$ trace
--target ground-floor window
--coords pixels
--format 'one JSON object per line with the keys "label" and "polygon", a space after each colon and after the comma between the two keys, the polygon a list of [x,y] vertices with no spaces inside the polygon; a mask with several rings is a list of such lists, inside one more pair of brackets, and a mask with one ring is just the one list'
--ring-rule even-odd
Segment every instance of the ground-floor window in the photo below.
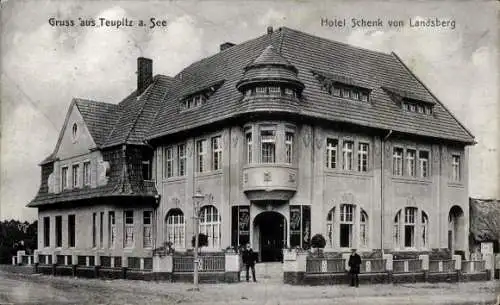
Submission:
{"label": "ground-floor window", "polygon": [[327,226],[326,230],[327,234],[327,244],[328,246],[333,248],[334,246],[334,234],[335,214],[335,207],[333,207],[329,212],[327,216]]}
{"label": "ground-floor window", "polygon": [[232,246],[236,248],[244,245],[250,242],[250,206],[232,206]]}
{"label": "ground-floor window", "polygon": [[199,232],[204,234],[208,236],[208,248],[220,248],[221,232],[220,228],[221,226],[221,218],[216,207],[212,205],[203,206],[200,210],[200,217]]}
{"label": "ground-floor window", "polygon": [[311,217],[310,206],[300,205],[290,205],[290,246],[293,247],[309,248],[310,242],[310,227]]}
{"label": "ground-floor window", "polygon": [[367,213],[363,210],[361,210],[360,217],[360,247],[367,247],[368,245],[368,217]]}
{"label": "ground-floor window", "polygon": [[418,224],[418,214],[417,216],[418,209],[415,207],[405,207],[405,208],[397,212],[394,219],[393,230],[393,239],[395,248],[405,247],[406,248],[413,248],[417,247],[418,232],[417,225],[420,225],[421,241],[420,247],[426,248],[428,243],[428,218],[426,213],[422,211],[420,217],[422,223]]}
{"label": "ground-floor window", "polygon": [[354,205],[348,204],[342,204],[340,207],[340,247],[344,248],[351,248],[353,243],[353,237],[354,215]]}
{"label": "ground-floor window", "polygon": [[172,243],[173,248],[185,248],[185,222],[183,212],[179,209],[172,209],[167,213],[166,220],[166,241]]}
{"label": "ground-floor window", "polygon": [[[334,248],[336,247],[347,248],[351,248],[356,246],[363,247],[363,248],[368,246],[368,238],[369,234],[368,217],[367,213],[362,208],[359,212],[359,218],[357,215],[357,210],[355,205],[351,204],[342,204],[338,210],[340,214],[336,214],[338,208],[334,207],[328,212],[326,222],[326,232],[327,246]],[[354,234],[355,230],[354,229],[359,223],[359,233]],[[359,243],[356,244],[358,236],[359,234]]]}

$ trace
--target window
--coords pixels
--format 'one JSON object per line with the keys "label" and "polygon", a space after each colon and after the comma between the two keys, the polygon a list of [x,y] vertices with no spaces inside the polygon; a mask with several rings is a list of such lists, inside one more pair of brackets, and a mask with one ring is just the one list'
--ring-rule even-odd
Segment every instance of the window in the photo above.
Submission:
{"label": "window", "polygon": [[[407,207],[403,209],[404,215],[404,219],[401,219],[402,210],[399,210],[396,215],[394,221],[394,243],[396,248],[403,246],[406,248],[416,248],[416,236],[417,212],[417,208],[413,207]],[[405,221],[402,224],[401,221]]]}
{"label": "window", "polygon": [[152,246],[152,211],[144,211],[143,214],[143,247],[146,248],[151,248]]}
{"label": "window", "polygon": [[56,216],[55,219],[55,224],[56,242],[56,247],[62,247],[62,216]]}
{"label": "window", "polygon": [[262,130],[261,133],[261,162],[264,163],[275,163],[275,131],[273,130]]}
{"label": "window", "polygon": [[75,216],[73,213],[72,215],[68,215],[68,246],[71,247],[75,247],[76,241],[75,243],[76,237],[75,235],[76,231],[75,220]]}
{"label": "window", "polygon": [[210,206],[205,206],[201,208],[200,213],[200,224],[199,228],[200,228],[199,232],[204,234],[208,236],[208,248],[219,248],[220,246],[221,233],[220,228],[220,217],[217,208],[212,205],[208,205]]}
{"label": "window", "polygon": [[272,86],[270,87],[269,88],[269,94],[272,95],[281,95],[281,91],[280,87]]}
{"label": "window", "polygon": [[334,239],[335,215],[335,207],[329,211],[329,212],[327,216],[327,243],[330,247],[334,247]]}
{"label": "window", "polygon": [[310,243],[310,223],[311,221],[310,206],[304,205],[289,205],[290,215],[289,227],[290,237],[290,247],[294,248],[295,247],[306,248]]}
{"label": "window", "polygon": [[425,151],[419,151],[419,165],[420,177],[424,178],[429,176],[429,152]]}
{"label": "window", "polygon": [[368,217],[365,211],[363,210],[361,210],[360,219],[360,246],[363,247],[367,247],[368,245]]}
{"label": "window", "polygon": [[108,234],[109,234],[108,238],[109,242],[109,246],[110,248],[114,248],[115,244],[116,236],[115,214],[115,212],[113,211],[109,211],[108,214]]}
{"label": "window", "polygon": [[185,176],[186,172],[186,145],[184,144],[180,144],[177,146],[178,156],[178,175],[181,176]]}
{"label": "window", "polygon": [[127,248],[133,247],[134,241],[134,212],[130,210],[128,211],[124,211],[124,220],[125,218],[124,225],[124,247]]}
{"label": "window", "polygon": [[295,97],[295,92],[294,90],[289,88],[285,88],[284,91],[285,96],[290,96]]}
{"label": "window", "polygon": [[237,247],[245,245],[250,241],[249,237],[250,237],[250,206],[232,206],[232,216],[231,227],[232,225],[231,232],[232,230],[231,238],[231,242],[232,246]]}
{"label": "window", "polygon": [[265,87],[257,87],[256,90],[256,94],[259,95],[266,95],[267,93],[267,88]]}
{"label": "window", "polygon": [[61,170],[61,182],[62,188],[63,190],[68,189],[68,167],[63,167]]}
{"label": "window", "polygon": [[151,180],[152,178],[152,172],[151,161],[149,160],[143,160],[142,163],[142,169],[143,179],[146,180]]}
{"label": "window", "polygon": [[44,237],[44,247],[50,247],[50,217],[44,217],[43,219]]}
{"label": "window", "polygon": [[103,248],[104,246],[104,212],[100,212],[100,218],[99,235],[99,242],[100,248]]}
{"label": "window", "polygon": [[461,177],[460,168],[460,156],[458,155],[452,155],[452,181],[456,181],[454,182],[460,181]]}
{"label": "window", "polygon": [[356,90],[352,91],[351,92],[351,98],[355,100],[359,100],[359,92]]}
{"label": "window", "polygon": [[408,176],[412,177],[416,177],[415,172],[416,171],[415,162],[416,151],[411,149],[408,149],[406,152],[406,160],[407,172]]}
{"label": "window", "polygon": [[368,160],[369,144],[365,143],[359,143],[358,148],[358,171],[363,172],[367,172],[368,170]]}
{"label": "window", "polygon": [[347,88],[343,88],[341,89],[342,95],[342,97],[347,98],[351,97],[350,96],[350,90]]}
{"label": "window", "polygon": [[393,175],[398,176],[402,176],[403,172],[403,163],[402,159],[403,155],[403,149],[401,148],[395,147],[393,151]]}
{"label": "window", "polygon": [[349,248],[352,247],[352,242],[353,238],[352,233],[353,233],[354,217],[353,218],[354,210],[354,206],[349,204],[342,204],[340,207],[340,247],[345,247]]}
{"label": "window", "polygon": [[166,241],[170,242],[172,243],[172,247],[176,249],[185,247],[185,222],[183,212],[179,209],[173,209],[168,212],[166,220]]}
{"label": "window", "polygon": [[432,113],[432,107],[431,105],[427,105],[421,102],[413,100],[411,100],[402,103],[403,109],[404,110],[408,112],[420,113],[421,114],[431,115]]}
{"label": "window", "polygon": [[211,141],[212,149],[212,170],[218,170],[222,169],[222,140],[221,136],[215,136],[217,137],[212,137]]}
{"label": "window", "polygon": [[362,92],[360,93],[361,101],[366,102],[368,102],[369,98],[369,96],[367,92]]}
{"label": "window", "polygon": [[165,150],[165,169],[164,176],[165,178],[169,178],[173,176],[174,174],[174,160],[173,147],[167,147]]}
{"label": "window", "polygon": [[79,186],[79,166],[80,165],[76,164],[72,166],[72,187],[74,188],[78,188]]}
{"label": "window", "polygon": [[78,128],[77,123],[74,123],[72,126],[72,140],[75,141],[76,141],[76,140],[78,136]]}
{"label": "window", "polygon": [[293,140],[294,134],[291,132],[286,132],[285,137],[285,146],[286,158],[285,162],[291,164],[293,161]]}
{"label": "window", "polygon": [[336,139],[327,139],[327,145],[326,149],[327,149],[326,163],[326,167],[329,169],[335,169],[337,166],[337,154],[338,140]]}
{"label": "window", "polygon": [[91,173],[90,162],[84,162],[83,165],[83,185],[86,186],[90,186],[91,184]]}
{"label": "window", "polygon": [[252,163],[252,147],[253,145],[251,128],[248,128],[245,134],[246,143],[247,155],[247,162],[248,164]]}
{"label": "window", "polygon": [[408,207],[406,208],[405,209],[405,213],[404,234],[404,246],[407,247],[415,247],[415,230],[416,218],[416,214],[417,208]]}
{"label": "window", "polygon": [[198,140],[196,143],[197,168],[197,172],[201,173],[206,171],[205,159],[206,153],[206,140],[204,139],[202,140]]}
{"label": "window", "polygon": [[333,90],[332,94],[335,96],[339,96],[337,97],[341,96],[341,88],[339,87],[334,87]]}
{"label": "window", "polygon": [[97,245],[97,227],[96,229],[97,223],[97,215],[98,214],[94,213],[92,215],[92,246],[94,249]]}
{"label": "window", "polygon": [[422,211],[421,216],[421,228],[422,232],[421,233],[422,243],[422,247],[424,248],[428,248],[428,217],[426,213]]}
{"label": "window", "polygon": [[344,141],[343,144],[343,169],[346,170],[352,170],[353,166],[353,142],[351,141]]}

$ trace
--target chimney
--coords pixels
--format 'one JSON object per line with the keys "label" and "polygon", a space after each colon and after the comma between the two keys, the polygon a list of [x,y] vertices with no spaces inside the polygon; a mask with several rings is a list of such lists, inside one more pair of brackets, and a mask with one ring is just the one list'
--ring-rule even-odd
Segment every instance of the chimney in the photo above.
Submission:
{"label": "chimney", "polygon": [[220,45],[220,51],[223,51],[235,45],[235,44],[230,42],[226,42]]}
{"label": "chimney", "polygon": [[138,96],[143,93],[146,88],[150,85],[153,79],[153,74],[152,63],[153,63],[151,59],[142,57],[137,58],[137,96]]}
{"label": "chimney", "polygon": [[272,26],[268,26],[267,29],[267,34],[269,35],[273,33],[273,27]]}

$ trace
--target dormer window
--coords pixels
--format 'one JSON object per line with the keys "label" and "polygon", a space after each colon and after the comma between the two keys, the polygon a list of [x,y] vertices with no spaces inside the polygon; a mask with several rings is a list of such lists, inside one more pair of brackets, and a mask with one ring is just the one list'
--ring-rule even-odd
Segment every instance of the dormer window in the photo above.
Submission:
{"label": "dormer window", "polygon": [[245,96],[249,97],[250,96],[256,96],[254,95],[263,96],[281,96],[296,97],[297,95],[296,91],[293,89],[286,87],[274,86],[271,86],[267,87],[256,87],[245,91]]}
{"label": "dormer window", "polygon": [[371,89],[366,87],[364,84],[351,78],[339,75],[337,75],[316,71],[311,71],[315,77],[320,83],[325,91],[334,96],[352,100],[357,101],[368,102]]}
{"label": "dormer window", "polygon": [[181,99],[179,103],[180,111],[183,111],[191,109],[198,108],[204,105],[207,101],[222,85],[225,81],[220,81],[195,92],[188,93]]}
{"label": "dormer window", "polygon": [[432,114],[432,106],[425,103],[413,100],[404,99],[402,103],[402,107],[404,111],[423,114],[430,115]]}

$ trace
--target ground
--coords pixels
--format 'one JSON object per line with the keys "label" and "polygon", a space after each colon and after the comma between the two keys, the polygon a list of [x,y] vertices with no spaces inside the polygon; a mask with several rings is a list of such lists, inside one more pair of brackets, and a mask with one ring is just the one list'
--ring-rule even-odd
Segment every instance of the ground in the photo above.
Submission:
{"label": "ground", "polygon": [[233,284],[202,284],[199,291],[192,291],[193,284],[183,283],[151,282],[126,280],[106,280],[24,274],[16,274],[0,269],[0,304],[124,304],[268,304],[305,304],[309,305],[320,304],[468,304],[493,304],[497,301],[495,295],[500,295],[500,285],[499,281],[460,283],[441,283],[437,284],[423,283],[394,285],[390,284],[366,285],[356,288],[345,286],[294,286],[282,284],[279,279],[267,276],[264,272],[257,273],[258,283],[244,282]]}

